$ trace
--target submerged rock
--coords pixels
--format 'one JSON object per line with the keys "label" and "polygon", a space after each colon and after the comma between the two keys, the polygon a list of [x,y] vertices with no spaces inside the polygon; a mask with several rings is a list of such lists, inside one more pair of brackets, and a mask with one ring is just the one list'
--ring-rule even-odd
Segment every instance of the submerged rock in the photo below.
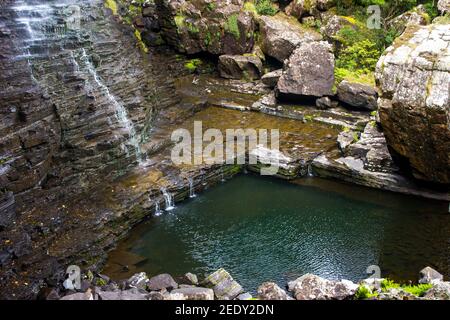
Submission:
{"label": "submerged rock", "polygon": [[261,48],[265,54],[274,58],[281,62],[290,57],[293,51],[301,44],[313,41],[321,40],[320,34],[314,31],[305,28],[297,21],[292,21],[292,19],[283,14],[278,14],[275,16],[261,16],[259,21],[262,47]]}
{"label": "submerged rock", "polygon": [[276,283],[270,282],[264,282],[258,289],[258,297],[262,300],[293,300],[286,292],[286,291],[280,288]]}
{"label": "submerged rock", "polygon": [[450,25],[415,26],[407,29],[401,37],[396,40],[392,46],[387,49],[377,64],[376,76],[381,94],[378,104],[381,124],[389,146],[399,155],[408,162],[414,176],[418,179],[438,183],[446,184],[450,183],[450,107]]}
{"label": "submerged rock", "polygon": [[293,292],[294,295],[297,300],[344,300],[353,297],[359,286],[348,280],[336,281],[327,280],[312,274],[308,274],[288,283],[289,291]]}
{"label": "submerged rock", "polygon": [[364,110],[372,111],[377,109],[377,102],[378,94],[375,88],[371,87],[371,86],[358,83],[352,83],[347,81],[343,81],[338,84],[337,90],[337,95],[339,100],[344,103],[348,105],[357,109]]}
{"label": "submerged rock", "polygon": [[262,72],[262,63],[259,57],[251,55],[246,56],[234,55],[223,55],[219,57],[219,64],[218,66],[221,77],[231,79],[240,79],[251,80],[260,79]]}
{"label": "submerged rock", "polygon": [[326,42],[323,41],[319,42],[312,42],[306,43],[296,49],[285,66],[283,73],[278,82],[276,91],[279,97],[320,97],[329,95],[333,95],[332,89],[334,84],[334,56],[331,49],[331,45]]}
{"label": "submerged rock", "polygon": [[240,284],[236,282],[228,272],[222,268],[205,278],[205,279],[202,283],[207,287],[212,288],[216,297],[220,300],[231,300],[235,298],[240,294],[243,293],[243,289]]}

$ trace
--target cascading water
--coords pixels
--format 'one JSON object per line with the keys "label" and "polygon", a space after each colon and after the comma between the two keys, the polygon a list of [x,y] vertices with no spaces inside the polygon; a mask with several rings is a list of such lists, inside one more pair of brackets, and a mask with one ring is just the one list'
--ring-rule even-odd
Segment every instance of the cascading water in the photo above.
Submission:
{"label": "cascading water", "polygon": [[311,164],[309,163],[307,166],[307,177],[314,177],[314,175]]}
{"label": "cascading water", "polygon": [[165,188],[161,188],[161,191],[164,197],[165,201],[165,209],[166,211],[170,211],[174,209],[175,208],[174,201],[172,194],[169,193]]}
{"label": "cascading water", "polygon": [[191,198],[195,198],[196,196],[194,186],[194,181],[193,179],[189,177],[188,179],[189,185],[189,197]]}
{"label": "cascading water", "polygon": [[160,208],[159,202],[157,200],[155,203],[155,209],[154,216],[161,216],[163,212],[162,211]]}
{"label": "cascading water", "polygon": [[[127,111],[122,104],[118,102],[114,95],[112,95],[109,89],[103,82],[98,75],[94,66],[91,62],[84,48],[81,48],[81,60],[85,65],[88,71],[91,75],[98,86],[106,95],[112,106],[114,108],[116,117],[120,124],[124,127],[127,132],[129,136],[129,142],[134,148],[135,153],[138,161],[140,164],[142,161],[142,155],[138,137],[133,125],[132,121],[129,119]],[[128,151],[128,148],[125,149]]]}

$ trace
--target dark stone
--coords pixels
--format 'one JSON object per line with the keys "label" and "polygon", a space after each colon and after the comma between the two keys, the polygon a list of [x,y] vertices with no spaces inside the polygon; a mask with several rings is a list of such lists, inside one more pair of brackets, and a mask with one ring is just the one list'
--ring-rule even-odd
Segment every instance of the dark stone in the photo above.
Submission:
{"label": "dark stone", "polygon": [[258,57],[250,55],[246,56],[232,55],[223,55],[219,57],[219,66],[218,66],[221,77],[231,79],[241,79],[252,80],[259,79],[261,76],[263,66],[261,61]]}
{"label": "dark stone", "polygon": [[378,94],[375,88],[367,85],[356,83],[351,83],[347,81],[342,81],[338,86],[337,91],[337,95],[339,100],[344,103],[348,105],[357,109],[363,110],[372,111],[377,109],[377,104]]}

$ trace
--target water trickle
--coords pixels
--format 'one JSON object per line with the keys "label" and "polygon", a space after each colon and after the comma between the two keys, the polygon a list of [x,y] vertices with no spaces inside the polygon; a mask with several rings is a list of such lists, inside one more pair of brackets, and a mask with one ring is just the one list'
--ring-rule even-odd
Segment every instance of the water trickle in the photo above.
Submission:
{"label": "water trickle", "polygon": [[311,164],[309,163],[308,162],[307,169],[307,176],[310,177],[314,177],[314,175]]}
{"label": "water trickle", "polygon": [[224,174],[223,169],[223,167],[221,167],[220,170],[221,178],[221,182],[225,182]]}
{"label": "water trickle", "polygon": [[160,208],[159,202],[157,200],[155,203],[155,209],[154,216],[161,216],[163,212],[162,211]]}
{"label": "water trickle", "polygon": [[188,179],[189,185],[189,197],[191,198],[195,198],[196,196],[194,186],[194,181],[193,179],[189,177]]}
{"label": "water trickle", "polygon": [[[115,115],[117,119],[127,132],[129,136],[128,142],[132,145],[137,159],[139,163],[143,162],[141,149],[139,143],[139,139],[132,122],[129,118],[127,111],[123,105],[117,101],[114,95],[112,95],[109,89],[103,82],[98,75],[94,66],[90,60],[84,48],[81,48],[81,59],[84,64],[98,86],[106,95],[108,99],[111,103],[115,111]],[[126,150],[129,151],[128,147],[126,145]]]}
{"label": "water trickle", "polygon": [[164,197],[165,201],[165,209],[166,211],[170,211],[174,209],[175,208],[174,201],[172,194],[169,193],[166,189],[167,188],[161,188],[161,191]]}

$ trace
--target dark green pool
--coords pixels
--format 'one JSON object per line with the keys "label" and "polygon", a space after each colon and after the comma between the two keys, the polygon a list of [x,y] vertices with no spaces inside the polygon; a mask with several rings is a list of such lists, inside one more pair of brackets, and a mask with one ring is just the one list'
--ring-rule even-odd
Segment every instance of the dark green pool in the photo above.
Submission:
{"label": "dark green pool", "polygon": [[[382,275],[401,281],[417,279],[419,269],[429,265],[448,276],[450,263],[450,216],[446,203],[432,201],[311,178],[296,184],[250,175],[241,175],[229,181],[211,189],[194,199],[178,205],[176,209],[141,225],[133,231],[131,237],[122,243],[116,251],[112,253],[105,271],[117,278],[124,278],[130,273],[145,271],[151,275],[166,272],[176,276],[189,272],[204,274],[223,267],[248,290],[253,291],[264,281],[273,280],[284,286],[287,281],[309,272],[331,279],[344,278],[356,281],[367,277],[366,268],[371,265],[380,265]],[[130,265],[136,262],[127,273],[121,273],[122,265]]]}

